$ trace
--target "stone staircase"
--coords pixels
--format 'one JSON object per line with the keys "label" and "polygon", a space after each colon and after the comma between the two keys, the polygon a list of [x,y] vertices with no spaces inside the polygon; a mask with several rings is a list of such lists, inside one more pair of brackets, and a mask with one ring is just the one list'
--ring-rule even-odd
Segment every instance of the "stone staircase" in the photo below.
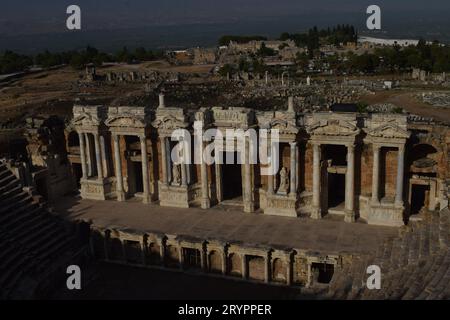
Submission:
{"label": "stone staircase", "polygon": [[[372,256],[368,255],[360,257],[355,257],[353,263],[336,272],[328,291],[323,298],[336,299],[450,299],[450,210],[447,208],[439,212],[429,212],[425,214],[423,220],[418,222],[410,222],[408,226],[402,227],[399,231],[398,237],[386,240],[378,249],[376,255]],[[381,269],[381,290],[369,290],[365,283],[368,276],[365,271],[369,265],[378,265]]]}
{"label": "stone staircase", "polygon": [[72,259],[79,249],[79,245],[72,227],[54,215],[50,214],[32,194],[21,186],[20,182],[9,169],[5,162],[0,161],[0,299],[34,298],[46,289],[44,284],[53,283],[56,269]]}

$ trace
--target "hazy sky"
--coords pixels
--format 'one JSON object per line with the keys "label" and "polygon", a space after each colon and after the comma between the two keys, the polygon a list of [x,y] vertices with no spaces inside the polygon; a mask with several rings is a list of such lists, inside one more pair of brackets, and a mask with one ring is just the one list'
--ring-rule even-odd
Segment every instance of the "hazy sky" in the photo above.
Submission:
{"label": "hazy sky", "polygon": [[[364,29],[367,16],[365,12],[368,5],[377,4],[382,8],[383,31],[400,36],[426,36],[442,39],[450,36],[450,0],[251,0],[0,0],[0,49],[11,48],[39,50],[43,47],[70,48],[69,39],[76,46],[82,46],[89,42],[93,42],[105,47],[116,47],[124,43],[131,45],[137,43],[148,46],[166,46],[203,45],[213,43],[223,33],[275,35],[282,31],[297,32],[316,25],[324,27],[342,23],[355,24],[360,30]],[[71,33],[71,40],[60,34],[67,34],[65,23],[67,17],[66,9],[69,4],[78,4],[82,11],[82,31],[77,34]]]}

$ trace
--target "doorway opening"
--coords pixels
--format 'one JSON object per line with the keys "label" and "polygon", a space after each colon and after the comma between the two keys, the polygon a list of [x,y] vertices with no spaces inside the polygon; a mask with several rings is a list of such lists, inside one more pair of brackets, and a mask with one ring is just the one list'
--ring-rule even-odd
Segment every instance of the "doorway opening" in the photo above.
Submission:
{"label": "doorway opening", "polygon": [[[224,152],[224,164],[221,165],[222,175],[223,196],[223,200],[230,200],[238,198],[242,198],[242,171],[241,164],[237,164],[238,157],[241,155],[237,152]],[[233,163],[228,163],[227,159],[231,159],[232,158],[234,159]]]}
{"label": "doorway opening", "polygon": [[328,173],[328,208],[344,208],[345,200],[345,174]]}
{"label": "doorway opening", "polygon": [[430,189],[430,185],[420,185],[414,184],[413,186],[412,184],[411,205],[411,210],[410,214],[412,215],[419,214],[422,209],[427,207],[428,197]]}
{"label": "doorway opening", "polygon": [[143,184],[142,167],[142,163],[133,161],[132,164],[133,173],[134,181],[134,193],[143,193]]}

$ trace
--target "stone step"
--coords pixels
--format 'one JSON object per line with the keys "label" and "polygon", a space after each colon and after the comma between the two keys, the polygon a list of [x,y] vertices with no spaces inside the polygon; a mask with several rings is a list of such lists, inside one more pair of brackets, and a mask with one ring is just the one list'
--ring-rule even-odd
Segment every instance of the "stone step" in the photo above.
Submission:
{"label": "stone step", "polygon": [[3,194],[1,193],[5,192],[11,188],[17,186],[17,185],[21,185],[19,180],[18,180],[13,177],[10,177],[12,178],[8,180],[10,181],[6,181],[0,188],[0,194]]}
{"label": "stone step", "polygon": [[15,185],[17,186],[12,186],[12,187],[6,190],[3,191],[5,192],[0,193],[0,202],[4,200],[9,197],[11,197],[23,191],[22,186],[20,185]]}
{"label": "stone step", "polygon": [[16,197],[16,201],[13,201],[9,204],[0,208],[0,216],[5,213],[6,213],[11,210],[15,209],[19,209],[22,205],[23,207],[27,202],[31,202],[33,200],[32,197],[32,196],[25,192],[22,192],[19,197]]}
{"label": "stone step", "polygon": [[27,210],[31,210],[38,206],[36,203],[32,202],[26,202],[21,206],[13,210],[12,210],[5,214],[0,215],[0,225],[0,229],[8,223],[8,221],[14,221],[15,217],[19,219],[22,217]]}

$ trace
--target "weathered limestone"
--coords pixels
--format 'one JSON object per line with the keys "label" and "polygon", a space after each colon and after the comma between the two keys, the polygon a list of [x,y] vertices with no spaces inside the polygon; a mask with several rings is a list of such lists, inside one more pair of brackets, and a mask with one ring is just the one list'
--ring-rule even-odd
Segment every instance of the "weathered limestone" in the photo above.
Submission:
{"label": "weathered limestone", "polygon": [[354,151],[354,145],[347,145],[347,168],[346,177],[345,212],[345,222],[355,222],[356,219],[354,209],[354,178],[355,167],[354,160],[355,156]]}
{"label": "weathered limestone", "polygon": [[[80,182],[81,186],[81,194],[83,198],[98,200],[105,200],[111,195],[111,187],[112,181],[104,175],[104,167],[101,148],[100,137],[106,130],[104,123],[106,116],[106,107],[102,106],[74,106],[74,115],[73,124],[80,137],[84,134],[84,139],[80,138],[80,157],[86,160],[87,169]],[[91,136],[94,143],[94,151],[95,157],[92,156]],[[96,170],[96,176],[93,175]]]}
{"label": "weathered limestone", "polygon": [[[309,214],[311,218],[318,219],[327,214],[339,214],[347,222],[354,222],[359,218],[371,224],[399,226],[404,224],[412,200],[413,185],[429,186],[430,191],[426,191],[426,206],[432,210],[442,201],[444,186],[443,179],[433,176],[427,180],[425,174],[436,172],[437,158],[422,158],[410,164],[405,150],[411,133],[408,129],[408,117],[400,114],[375,113],[368,115],[343,112],[322,112],[300,115],[295,112],[292,99],[288,99],[288,110],[259,112],[244,108],[202,108],[192,113],[179,108],[167,107],[161,94],[158,108],[155,113],[148,108],[124,107],[75,107],[73,125],[79,133],[80,159],[83,175],[81,181],[83,197],[95,199],[115,198],[122,201],[131,196],[141,197],[145,203],[158,199],[161,206],[182,207],[199,206],[205,209],[219,203],[242,206],[244,212],[252,212],[260,208],[265,214],[295,217],[299,214]],[[254,150],[248,135],[243,139],[237,135],[226,138],[232,143],[226,146],[220,138],[213,135],[206,140],[199,136],[211,129],[217,129],[224,133],[229,129],[246,131],[251,128],[279,131],[279,145],[272,144],[270,136],[258,138],[264,139],[270,162],[256,165],[248,163],[253,151],[259,152],[260,140]],[[212,145],[216,159],[241,156],[242,164],[238,163],[230,172],[226,164],[216,163],[210,166],[203,161],[191,163],[183,156],[194,149],[186,149],[185,142],[198,138],[202,142],[194,147],[200,155]],[[142,180],[141,192],[131,192],[137,163],[142,166]],[[108,176],[113,164],[108,162],[109,137],[114,140],[114,177]],[[280,158],[274,175],[258,176],[276,157]],[[185,131],[183,137],[173,142],[172,133],[179,128]],[[171,155],[175,150],[183,162],[172,163]],[[228,183],[238,187],[237,194],[228,194],[231,187]],[[412,167],[416,171],[415,178],[405,176]],[[338,196],[329,188],[338,183]]]}

